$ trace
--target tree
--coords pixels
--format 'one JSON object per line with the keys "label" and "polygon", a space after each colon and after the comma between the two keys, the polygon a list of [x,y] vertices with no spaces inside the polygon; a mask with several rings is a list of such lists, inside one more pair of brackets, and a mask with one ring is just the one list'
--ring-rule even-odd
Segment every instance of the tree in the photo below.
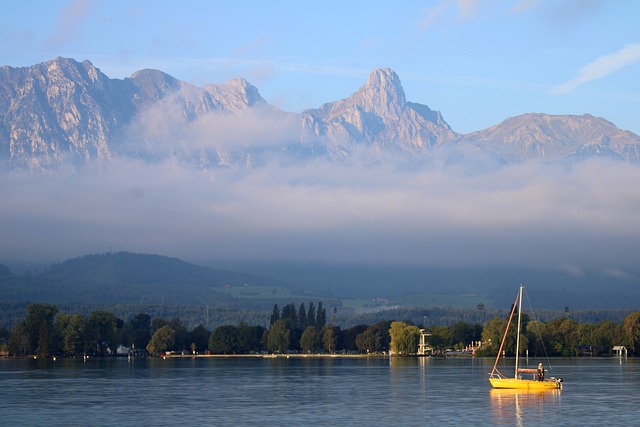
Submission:
{"label": "tree", "polygon": [[434,353],[442,353],[448,348],[449,348],[452,341],[451,335],[452,333],[452,328],[447,326],[434,326],[430,328],[431,335],[428,340],[430,347],[433,349]]}
{"label": "tree", "polygon": [[148,352],[152,355],[158,355],[163,353],[169,349],[172,348],[175,342],[175,332],[170,326],[166,325],[159,328],[153,335],[149,343],[146,348]]}
{"label": "tree", "polygon": [[330,354],[336,352],[337,340],[337,327],[336,327],[330,325],[323,328],[322,337],[323,346],[326,351]]}
{"label": "tree", "polygon": [[315,326],[319,329],[323,328],[326,324],[326,311],[323,307],[322,302],[319,302],[316,314]]}
{"label": "tree", "polygon": [[262,326],[251,326],[242,321],[237,328],[238,332],[238,353],[245,353],[256,352],[260,351],[262,346],[261,341],[262,336],[265,330]]}
{"label": "tree", "polygon": [[29,337],[29,351],[34,352],[39,355],[44,356],[51,354],[55,347],[56,335],[55,337],[54,318],[58,311],[56,306],[49,304],[30,304],[27,308],[27,316],[25,320],[25,329]]}
{"label": "tree", "polygon": [[309,302],[309,308],[307,312],[307,320],[306,322],[307,326],[317,326],[316,323],[316,311],[313,302]]}
{"label": "tree", "polygon": [[170,322],[163,318],[157,317],[159,318],[154,318],[151,322],[151,330],[152,334],[153,334],[162,327],[169,324],[169,323]]}
{"label": "tree", "polygon": [[314,326],[308,326],[304,331],[301,337],[300,344],[301,348],[304,353],[315,353],[320,346],[320,341],[318,332]]}
{"label": "tree", "polygon": [[267,342],[267,349],[272,352],[277,353],[283,353],[289,348],[290,342],[290,331],[287,326],[287,322],[281,318],[273,324],[269,331]]}
{"label": "tree", "polygon": [[64,313],[60,313],[57,318],[56,323],[56,328],[62,336],[63,346],[63,351],[66,356],[76,356],[81,355],[84,350],[84,337],[86,332],[87,322],[85,318],[77,314],[71,315]]}
{"label": "tree", "polygon": [[481,339],[482,326],[478,324],[474,325],[464,322],[457,322],[451,330],[451,336],[450,345],[458,349],[462,349],[473,342]]}
{"label": "tree", "polygon": [[[490,356],[494,357],[497,356],[507,324],[507,320],[497,317],[495,317],[487,322],[482,333],[482,339],[483,345],[481,348],[481,356]],[[508,339],[509,344],[505,343],[503,350],[507,355],[509,351],[516,352],[510,348],[515,349],[515,339]],[[509,337],[511,333],[506,336]]]}
{"label": "tree", "polygon": [[390,328],[389,333],[391,340],[390,346],[393,353],[400,355],[405,355],[414,354],[417,352],[420,330],[414,325],[409,325],[403,322],[392,322]]}
{"label": "tree", "polygon": [[29,336],[26,330],[25,322],[21,322],[14,324],[10,333],[8,344],[8,351],[10,355],[17,356],[23,356],[29,354]]}
{"label": "tree", "polygon": [[219,354],[233,354],[237,352],[238,348],[238,329],[232,325],[224,325],[216,328],[211,335],[209,341],[209,349],[212,353]]}
{"label": "tree", "polygon": [[354,351],[358,349],[356,341],[357,336],[367,330],[368,326],[364,324],[360,324],[344,330],[344,349],[348,351]]}
{"label": "tree", "polygon": [[640,311],[636,311],[628,315],[623,319],[622,326],[625,333],[627,337],[627,341],[632,353],[636,355],[640,354]]}
{"label": "tree", "polygon": [[547,324],[549,340],[550,354],[552,356],[559,356],[570,357],[578,355],[578,345],[580,344],[579,325],[575,320],[565,317],[553,320]]}
{"label": "tree", "polygon": [[89,349],[94,349],[98,354],[103,356],[108,354],[109,350],[115,351],[117,340],[117,320],[111,312],[100,310],[96,310],[89,315],[87,323],[85,339],[90,345]]}
{"label": "tree", "polygon": [[358,350],[365,353],[376,352],[380,351],[381,347],[380,336],[370,327],[361,333],[356,336],[356,345]]}
{"label": "tree", "polygon": [[273,325],[276,321],[280,319],[280,312],[277,304],[274,304],[274,306],[270,319],[270,325]]}
{"label": "tree", "polygon": [[306,329],[308,325],[307,320],[307,315],[304,303],[301,303],[298,311],[296,328],[302,331]]}
{"label": "tree", "polygon": [[131,325],[133,334],[130,342],[122,343],[128,346],[129,345],[134,345],[138,348],[146,348],[147,345],[151,338],[151,317],[147,314],[143,313],[139,313],[132,318],[128,323]]}
{"label": "tree", "polygon": [[390,340],[389,333],[390,322],[386,321],[383,321],[370,326],[362,333],[356,336],[356,343],[357,347],[360,351],[368,353],[373,352],[379,352],[388,349],[388,345]]}
{"label": "tree", "polygon": [[287,326],[290,330],[295,328],[297,324],[297,311],[294,304],[292,303],[284,306],[282,310],[280,319],[286,322]]}
{"label": "tree", "polygon": [[188,330],[186,326],[182,324],[181,320],[176,317],[170,319],[168,324],[175,332],[175,340],[174,349],[180,351],[188,349],[191,343],[187,341]]}
{"label": "tree", "polygon": [[598,355],[606,355],[610,354],[612,347],[616,345],[621,345],[624,341],[623,335],[624,337],[623,327],[610,320],[603,320],[595,326],[590,343],[592,345],[597,347]]}
{"label": "tree", "polygon": [[528,323],[526,334],[527,337],[529,354],[534,357],[539,357],[548,355],[546,348],[546,345],[549,341],[549,336],[547,325],[543,322],[535,320]]}
{"label": "tree", "polygon": [[190,344],[190,348],[193,354],[198,351],[202,351],[207,349],[209,344],[210,332],[205,328],[201,325],[197,325],[195,328],[188,333],[187,340]]}

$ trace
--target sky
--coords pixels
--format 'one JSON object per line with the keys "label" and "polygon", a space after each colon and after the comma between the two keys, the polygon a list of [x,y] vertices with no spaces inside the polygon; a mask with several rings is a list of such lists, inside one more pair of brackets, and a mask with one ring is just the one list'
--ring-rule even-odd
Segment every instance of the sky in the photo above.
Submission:
{"label": "sky", "polygon": [[46,1],[27,0],[3,5],[0,29],[0,62],[5,65],[28,66],[61,56],[89,60],[111,78],[125,78],[141,68],[158,68],[179,79],[201,86],[242,76],[258,87],[265,100],[287,111],[297,112],[350,96],[365,82],[369,72],[378,67],[390,67],[399,74],[409,101],[420,103],[440,112],[456,132],[466,133],[487,128],[509,117],[531,112],[555,114],[591,114],[606,118],[619,127],[640,134],[640,78],[640,31],[637,24],[640,13],[640,3],[632,0],[517,0],[327,1],[312,4],[298,1],[121,1],[90,0]]}
{"label": "sky", "polygon": [[[47,176],[4,171],[0,177],[0,263],[13,264],[27,260],[50,263],[81,255],[121,250],[168,255],[207,265],[244,259],[263,262],[284,260],[425,265],[516,265],[554,269],[575,279],[594,271],[636,287],[640,282],[637,260],[640,244],[640,167],[602,162],[586,162],[569,169],[537,165],[512,165],[481,175],[437,170],[400,170],[388,164],[373,170],[317,161],[287,168],[268,166],[248,174],[232,170],[193,171],[171,161],[148,164],[123,159],[108,166],[88,164],[85,171]],[[78,0],[45,2],[26,0],[4,4],[0,28],[0,62],[12,66],[28,66],[61,56],[90,61],[111,78],[124,78],[143,68],[156,68],[197,86],[242,77],[253,83],[268,102],[286,111],[298,112],[347,97],[365,83],[369,72],[378,67],[391,67],[400,77],[408,100],[439,110],[455,132],[466,133],[487,128],[511,116],[532,112],[555,114],[593,114],[640,135],[640,29],[640,1],[555,0],[366,1],[319,2],[121,1]],[[193,125],[191,142],[206,141],[212,122]],[[244,135],[249,139],[271,132],[269,124],[253,122]],[[153,122],[140,124],[157,133]]]}

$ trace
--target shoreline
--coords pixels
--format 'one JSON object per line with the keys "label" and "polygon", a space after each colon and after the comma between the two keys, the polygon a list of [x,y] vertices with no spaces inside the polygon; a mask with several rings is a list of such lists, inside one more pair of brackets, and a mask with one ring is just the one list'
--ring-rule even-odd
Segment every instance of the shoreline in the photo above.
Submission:
{"label": "shoreline", "polygon": [[282,358],[288,359],[289,358],[389,358],[389,354],[334,354],[314,353],[312,354],[170,354],[159,356],[163,359],[178,358],[265,358],[269,359]]}

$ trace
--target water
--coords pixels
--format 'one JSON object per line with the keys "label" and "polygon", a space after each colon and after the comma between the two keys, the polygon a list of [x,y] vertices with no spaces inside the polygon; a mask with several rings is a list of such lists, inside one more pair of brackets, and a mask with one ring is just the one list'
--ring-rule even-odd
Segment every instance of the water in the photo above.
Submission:
{"label": "water", "polygon": [[96,426],[257,425],[263,426],[356,425],[416,426],[427,425],[506,425],[510,426],[619,424],[635,426],[640,418],[640,360],[612,358],[580,359],[552,359],[551,375],[564,377],[564,390],[532,393],[492,390],[487,379],[494,361],[487,359],[388,359],[384,358],[334,359],[288,358],[276,359],[140,359],[130,362],[124,359],[57,360],[0,360],[0,426],[48,424],[53,426],[82,425]]}

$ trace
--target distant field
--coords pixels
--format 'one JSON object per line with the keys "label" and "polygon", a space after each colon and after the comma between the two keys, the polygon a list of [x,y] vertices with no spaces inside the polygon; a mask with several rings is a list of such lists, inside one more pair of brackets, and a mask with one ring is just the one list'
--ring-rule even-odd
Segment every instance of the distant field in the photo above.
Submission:
{"label": "distant field", "polygon": [[463,295],[426,294],[420,294],[394,299],[394,305],[411,306],[424,306],[429,307],[434,306],[445,307],[447,306],[465,308],[477,308],[478,304],[483,304],[485,308],[493,308],[495,303],[484,295],[467,294]]}
{"label": "distant field", "polygon": [[284,303],[288,303],[290,299],[303,299],[308,297],[304,295],[298,295],[293,293],[287,288],[276,286],[266,286],[244,285],[242,286],[227,286],[219,288],[215,288],[216,292],[220,292],[235,298],[246,298],[269,299],[282,299]]}
{"label": "distant field", "polygon": [[421,294],[419,295],[413,295],[400,298],[391,298],[387,299],[383,298],[367,299],[342,299],[343,306],[352,308],[357,312],[375,311],[399,306],[406,307],[435,307],[477,308],[479,303],[483,304],[486,309],[493,308],[494,304],[493,301],[482,295],[453,295],[431,294]]}
{"label": "distant field", "polygon": [[[476,308],[480,302],[488,309],[494,307],[494,302],[483,295],[454,295],[432,294],[421,294],[397,298],[378,298],[366,299],[350,298],[340,299],[344,308],[351,308],[356,312],[374,311],[398,306],[413,307],[417,306],[424,307],[431,307],[436,306],[443,307]],[[241,286],[229,286],[221,288],[215,290],[235,298],[260,299],[272,299],[281,300],[284,305],[292,300],[309,299],[308,295],[294,293],[289,289],[277,286],[257,286],[248,284]],[[319,296],[312,299],[324,300]],[[335,297],[325,298],[335,300]]]}

